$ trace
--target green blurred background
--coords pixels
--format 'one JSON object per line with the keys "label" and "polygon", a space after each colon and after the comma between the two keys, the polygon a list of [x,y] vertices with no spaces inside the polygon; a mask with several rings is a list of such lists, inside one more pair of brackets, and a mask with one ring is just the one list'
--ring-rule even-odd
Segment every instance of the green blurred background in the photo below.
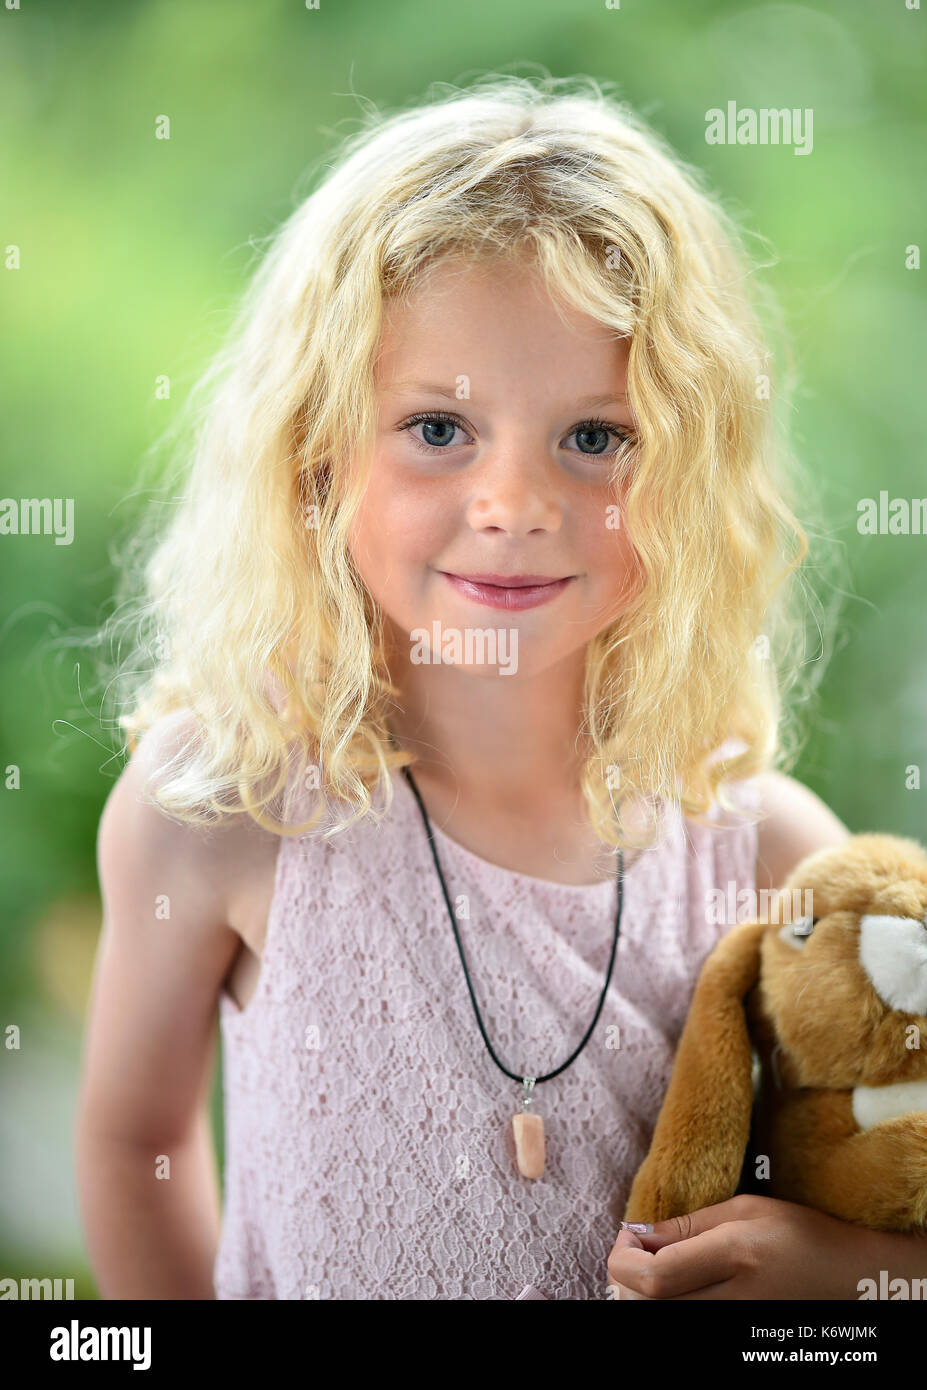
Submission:
{"label": "green blurred background", "polygon": [[[335,137],[352,129],[367,101],[388,111],[422,98],[434,81],[464,85],[486,71],[591,76],[610,83],[663,133],[685,161],[705,169],[729,208],[772,244],[776,264],[760,274],[782,305],[799,383],[791,416],[794,441],[825,497],[830,546],[844,555],[850,579],[837,641],[822,651],[812,639],[808,659],[829,661],[797,775],[815,789],[853,830],[880,829],[924,838],[922,793],[905,773],[926,763],[927,653],[924,636],[927,537],[857,534],[857,500],[883,491],[909,500],[925,493],[922,272],[905,266],[906,250],[924,235],[924,14],[899,0],[836,0],[811,6],[656,0],[607,8],[603,0],[474,0],[459,6],[415,0],[324,0],[315,11],[294,0],[70,4],[24,0],[21,10],[0,9],[0,123],[3,367],[0,377],[4,496],[74,497],[75,542],[58,547],[51,536],[0,536],[0,766],[21,768],[21,788],[0,795],[2,1026],[20,1025],[22,1048],[2,1050],[0,1125],[0,1276],[75,1277],[77,1297],[97,1297],[78,1222],[70,1142],[84,1013],[100,917],[94,846],[101,807],[122,765],[100,716],[91,656],[54,639],[94,628],[112,604],[111,544],[127,531],[151,481],[144,460],[218,342],[261,240],[288,213]],[[733,99],[742,106],[814,109],[814,152],[799,157],[791,147],[707,146],[704,113]],[[213,1099],[218,1151],[222,1154],[219,1069]],[[171,140],[154,139],[155,118],[170,115]],[[171,399],[156,399],[155,379],[170,376]],[[20,247],[20,269],[7,268],[9,246]]]}

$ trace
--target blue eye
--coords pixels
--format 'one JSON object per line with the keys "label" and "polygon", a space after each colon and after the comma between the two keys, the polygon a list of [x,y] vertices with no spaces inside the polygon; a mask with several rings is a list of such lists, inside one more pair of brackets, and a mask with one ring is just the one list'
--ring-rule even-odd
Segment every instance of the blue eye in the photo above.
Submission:
{"label": "blue eye", "polygon": [[423,442],[433,447],[443,447],[449,445],[452,441],[454,434],[459,427],[452,421],[448,419],[433,419],[421,422],[423,433]]}
{"label": "blue eye", "polygon": [[[421,425],[423,429],[423,438],[410,433],[410,438],[422,452],[434,454],[445,450],[453,444],[455,429],[466,434],[466,429],[458,417],[438,412],[416,414],[398,428],[404,432],[411,432],[415,426]],[[579,422],[566,438],[576,437],[581,440],[585,437],[586,448],[581,442],[580,448],[570,451],[593,457],[614,454],[633,438],[629,433],[619,430],[601,419],[590,419]],[[609,436],[614,437],[618,442],[609,446]]]}
{"label": "blue eye", "polygon": [[[429,453],[436,453],[446,449],[452,441],[456,428],[465,433],[462,423],[456,418],[445,414],[432,413],[416,415],[399,427],[404,431],[411,431],[414,426],[421,424],[425,433],[424,439],[410,433],[410,437],[419,449]],[[429,431],[433,437],[428,437]]]}
{"label": "blue eye", "polygon": [[[593,456],[616,452],[618,448],[628,442],[630,435],[626,432],[617,430],[606,422],[598,419],[592,419],[581,422],[570,434],[580,436],[593,436],[596,447],[592,447],[588,449],[581,447],[577,452]],[[620,443],[609,448],[609,435],[615,436]]]}

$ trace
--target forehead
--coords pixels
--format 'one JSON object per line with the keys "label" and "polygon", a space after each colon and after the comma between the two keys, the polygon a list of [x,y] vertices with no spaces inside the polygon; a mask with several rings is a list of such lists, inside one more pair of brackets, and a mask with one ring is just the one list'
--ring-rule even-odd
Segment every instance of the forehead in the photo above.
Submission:
{"label": "forehead", "polygon": [[540,271],[526,261],[496,259],[485,261],[443,260],[428,268],[405,295],[386,300],[375,371],[376,381],[381,390],[400,390],[436,380],[436,376],[480,375],[485,381],[555,375],[566,391],[623,390],[629,340],[549,289]]}

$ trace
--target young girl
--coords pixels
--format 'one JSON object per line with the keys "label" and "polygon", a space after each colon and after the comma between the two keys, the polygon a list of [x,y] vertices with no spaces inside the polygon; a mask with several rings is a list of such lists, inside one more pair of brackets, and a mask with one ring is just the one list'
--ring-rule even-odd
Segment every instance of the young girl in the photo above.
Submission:
{"label": "young girl", "polygon": [[[87,1036],[77,1134],[80,1202],[104,1297],[263,1299],[585,1299],[632,1296],[855,1297],[856,1267],[874,1257],[868,1233],[782,1202],[743,1197],[693,1216],[698,1235],[616,1236],[631,1180],[646,1153],[700,964],[735,919],[712,910],[713,896],[777,885],[802,855],[850,833],[814,795],[770,766],[792,737],[781,693],[802,674],[794,587],[782,583],[807,550],[770,401],[767,354],[747,292],[751,269],[729,217],[641,120],[596,85],[493,77],[389,119],[370,119],[278,235],[255,278],[228,347],[208,374],[189,478],[151,555],[123,675],[143,669],[121,717],[133,755],[107,801],[98,840],[105,915]],[[224,1051],[224,1210],[220,1208],[207,1108],[218,1007]],[[656,1267],[675,1272],[672,1290],[651,1280]]]}

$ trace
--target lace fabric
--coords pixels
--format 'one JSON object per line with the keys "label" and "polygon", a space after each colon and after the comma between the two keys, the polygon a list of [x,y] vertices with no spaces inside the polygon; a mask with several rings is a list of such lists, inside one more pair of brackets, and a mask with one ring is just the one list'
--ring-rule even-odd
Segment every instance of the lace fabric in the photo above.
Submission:
{"label": "lace fabric", "polygon": [[[544,1117],[548,1156],[541,1179],[524,1179],[516,1167],[511,1124],[522,1090],[496,1067],[480,1036],[420,813],[404,777],[395,775],[393,807],[379,826],[367,821],[326,843],[314,833],[281,839],[259,983],[244,1011],[224,991],[220,998],[226,1133],[223,1226],[213,1275],[218,1299],[434,1300],[599,1299],[607,1297],[607,1261],[636,1169],[646,1155],[699,968],[715,943],[735,922],[718,923],[707,909],[708,891],[753,889],[757,834],[749,783],[738,783],[748,815],[699,827],[668,807],[660,844],[635,858],[626,869],[622,923],[613,976],[596,1029],[580,1055],[562,1074],[536,1087],[534,1109]],[[611,947],[618,884],[564,885],[519,874],[482,860],[432,826],[484,1025],[497,1055],[512,1071],[538,1076],[559,1066],[576,1048],[595,1012]]]}

